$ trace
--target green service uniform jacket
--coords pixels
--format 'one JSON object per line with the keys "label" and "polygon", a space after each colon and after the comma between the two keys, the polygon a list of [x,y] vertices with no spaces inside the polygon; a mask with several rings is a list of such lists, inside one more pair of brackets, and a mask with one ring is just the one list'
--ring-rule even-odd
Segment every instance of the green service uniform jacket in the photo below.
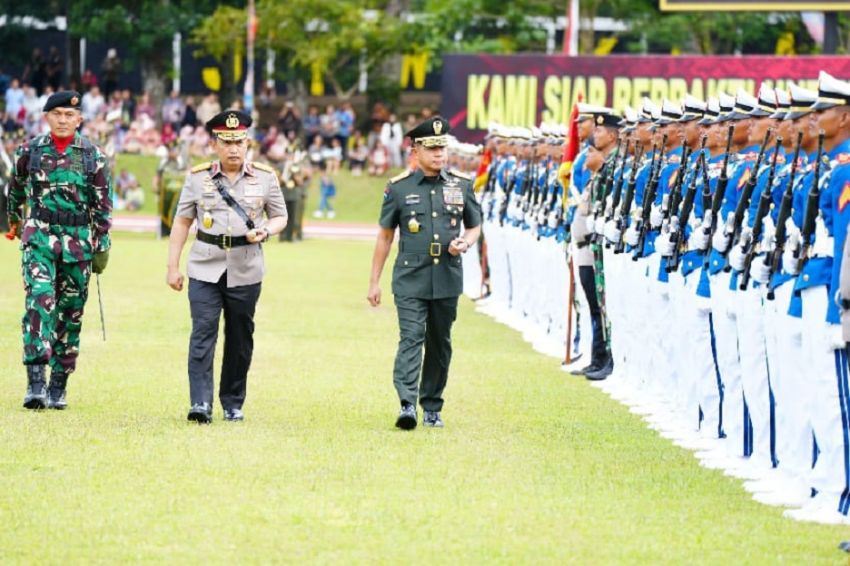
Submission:
{"label": "green service uniform jacket", "polygon": [[471,178],[456,172],[443,170],[435,177],[426,177],[420,168],[413,172],[408,171],[391,179],[384,192],[384,199],[379,223],[382,228],[391,229],[400,228],[399,250],[393,270],[392,293],[397,296],[427,299],[437,299],[460,296],[463,287],[462,258],[448,254],[448,244],[461,234],[461,223],[467,229],[479,226],[481,222],[481,208],[474,195]]}

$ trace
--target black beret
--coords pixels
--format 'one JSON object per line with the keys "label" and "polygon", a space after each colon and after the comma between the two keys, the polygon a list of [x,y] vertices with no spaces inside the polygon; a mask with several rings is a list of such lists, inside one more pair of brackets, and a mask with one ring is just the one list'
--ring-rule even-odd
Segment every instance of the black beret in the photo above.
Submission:
{"label": "black beret", "polygon": [[419,124],[407,132],[405,135],[413,140],[414,143],[421,143],[427,147],[442,146],[448,145],[448,139],[447,135],[450,130],[450,125],[448,121],[439,116],[435,116]]}
{"label": "black beret", "polygon": [[43,108],[44,113],[56,108],[65,108],[80,109],[81,95],[76,91],[59,91],[49,96]]}
{"label": "black beret", "polygon": [[231,109],[222,112],[211,118],[205,125],[207,131],[212,135],[226,141],[235,141],[247,138],[248,130],[252,124],[252,118],[247,114],[239,110]]}

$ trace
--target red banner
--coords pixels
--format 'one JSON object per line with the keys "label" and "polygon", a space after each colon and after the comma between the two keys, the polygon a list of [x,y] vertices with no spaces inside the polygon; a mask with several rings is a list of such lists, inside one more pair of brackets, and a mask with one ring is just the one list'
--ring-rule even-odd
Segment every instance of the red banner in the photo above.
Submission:
{"label": "red banner", "polygon": [[736,56],[631,56],[577,57],[537,55],[495,56],[483,55],[450,55],[445,57],[442,78],[442,112],[450,121],[453,135],[464,141],[476,141],[482,138],[490,122],[527,127],[543,122],[566,122],[579,95],[588,103],[611,106],[620,112],[628,105],[638,109],[644,96],[659,103],[664,97],[678,102],[687,92],[704,101],[722,91],[732,95],[740,88],[754,94],[763,80],[775,88],[785,88],[789,81],[816,91],[818,71],[823,69],[839,78],[850,79],[850,57],[826,56],[810,57]]}

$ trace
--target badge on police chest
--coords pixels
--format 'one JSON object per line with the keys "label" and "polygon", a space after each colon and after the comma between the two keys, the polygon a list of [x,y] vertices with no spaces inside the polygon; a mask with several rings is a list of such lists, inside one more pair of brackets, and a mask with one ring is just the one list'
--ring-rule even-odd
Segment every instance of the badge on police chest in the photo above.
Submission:
{"label": "badge on police chest", "polygon": [[408,228],[411,233],[418,233],[420,229],[420,224],[415,217],[411,217],[408,223]]}
{"label": "badge on police chest", "polygon": [[213,218],[211,214],[207,211],[205,211],[203,215],[202,222],[204,228],[208,230],[212,227],[213,223]]}

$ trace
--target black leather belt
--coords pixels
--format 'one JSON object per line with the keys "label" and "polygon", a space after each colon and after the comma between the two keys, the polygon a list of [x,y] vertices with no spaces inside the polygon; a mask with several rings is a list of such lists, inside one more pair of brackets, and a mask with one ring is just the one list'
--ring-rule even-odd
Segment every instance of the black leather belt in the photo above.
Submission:
{"label": "black leather belt", "polygon": [[41,208],[31,209],[30,218],[51,224],[66,226],[83,226],[89,224],[89,215],[85,213],[76,213],[61,211],[51,211]]}
{"label": "black leather belt", "polygon": [[222,249],[229,249],[233,247],[237,247],[249,245],[251,244],[245,236],[230,236],[226,234],[216,235],[209,234],[202,231],[197,231],[197,240],[209,244],[215,245]]}
{"label": "black leather belt", "polygon": [[442,243],[436,242],[432,242],[427,249],[417,248],[419,249],[411,249],[416,246],[410,246],[400,243],[400,251],[407,253],[426,253],[432,257],[439,257],[447,247],[444,247]]}

